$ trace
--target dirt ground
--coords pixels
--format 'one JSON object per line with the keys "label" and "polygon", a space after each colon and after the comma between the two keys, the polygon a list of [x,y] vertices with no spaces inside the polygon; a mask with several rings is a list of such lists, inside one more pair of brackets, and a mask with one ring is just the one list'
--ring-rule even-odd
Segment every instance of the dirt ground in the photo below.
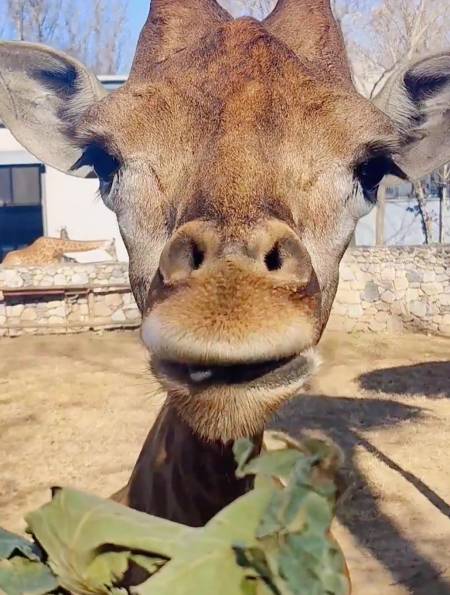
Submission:
{"label": "dirt ground", "polygon": [[[311,389],[283,410],[273,424],[295,435],[311,432],[328,435],[344,446],[351,487],[340,514],[336,533],[346,553],[353,578],[355,595],[450,595],[450,340],[415,335],[399,336],[348,335],[329,333],[322,342],[323,366]],[[22,514],[48,500],[50,485],[69,485],[107,496],[124,484],[162,399],[147,372],[146,356],[135,333],[107,334],[0,340],[0,525],[17,532],[23,530]]]}

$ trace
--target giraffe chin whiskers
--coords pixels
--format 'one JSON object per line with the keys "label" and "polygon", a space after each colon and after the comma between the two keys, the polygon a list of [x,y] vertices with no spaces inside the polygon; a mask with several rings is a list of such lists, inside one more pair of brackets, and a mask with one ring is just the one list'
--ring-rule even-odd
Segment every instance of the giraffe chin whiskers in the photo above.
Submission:
{"label": "giraffe chin whiskers", "polygon": [[180,416],[196,434],[204,439],[226,443],[243,437],[255,435],[262,431],[268,420],[284,402],[296,396],[320,366],[320,359],[315,349],[310,349],[298,355],[281,360],[248,365],[203,367],[201,368],[153,359],[151,363],[152,372],[168,393],[168,403],[174,407]]}

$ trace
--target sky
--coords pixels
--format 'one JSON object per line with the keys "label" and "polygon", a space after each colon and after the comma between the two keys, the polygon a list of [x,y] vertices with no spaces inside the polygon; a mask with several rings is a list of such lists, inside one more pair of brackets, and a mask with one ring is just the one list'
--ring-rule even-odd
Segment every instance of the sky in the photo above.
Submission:
{"label": "sky", "polygon": [[[148,14],[150,4],[150,0],[124,0],[127,10],[128,21],[124,37],[125,46],[123,48],[121,62],[118,68],[121,74],[126,74],[133,58],[139,34],[144,24]],[[0,0],[0,37],[7,39],[12,39],[17,38],[15,30],[12,26],[10,20],[2,17],[2,13],[7,10],[8,0]],[[47,42],[54,47],[64,49],[64,44],[58,37],[54,37]],[[82,14],[89,12],[86,9],[84,12],[82,6],[89,7],[92,0],[78,0],[77,4]],[[360,4],[370,7],[381,0],[359,0]],[[94,61],[90,64],[89,59],[82,55],[77,56],[83,61],[87,62],[89,66],[93,67]],[[70,4],[72,0],[63,0],[63,7],[66,2]],[[58,27],[57,32],[63,32],[64,28]],[[50,4],[53,1],[56,3],[56,0],[49,0]],[[337,0],[338,3],[344,0]]]}
{"label": "sky", "polygon": [[135,47],[141,29],[147,17],[149,9],[149,0],[129,0],[128,5],[128,12],[130,35],[130,44],[133,43]]}

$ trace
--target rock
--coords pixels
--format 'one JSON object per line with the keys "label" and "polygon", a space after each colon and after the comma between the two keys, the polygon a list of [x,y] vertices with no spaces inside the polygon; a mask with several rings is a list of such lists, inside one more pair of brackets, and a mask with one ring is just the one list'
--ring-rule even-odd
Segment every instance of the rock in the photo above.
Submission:
{"label": "rock", "polygon": [[403,323],[401,319],[395,317],[391,317],[387,322],[387,330],[390,332],[397,333],[401,333],[405,331],[405,328]]}
{"label": "rock", "polygon": [[126,317],[128,321],[139,321],[140,319],[140,314],[138,310],[134,309],[132,310],[126,310],[125,313]]}
{"label": "rock", "polygon": [[89,284],[89,279],[87,274],[85,273],[77,273],[73,275],[72,280],[72,284],[75,285],[80,285],[80,286]]}
{"label": "rock", "polygon": [[88,315],[89,311],[88,305],[86,303],[82,303],[78,305],[78,307],[79,313],[83,315]]}
{"label": "rock", "polygon": [[382,301],[388,304],[392,304],[396,299],[396,295],[391,291],[389,290],[382,293],[381,299]]}
{"label": "rock", "polygon": [[431,270],[425,270],[423,273],[423,282],[426,283],[430,283],[435,281],[436,277],[435,271]]}
{"label": "rock", "polygon": [[410,304],[409,309],[410,312],[417,317],[422,318],[426,317],[427,308],[426,304],[422,301],[415,301]]}
{"label": "rock", "polygon": [[392,268],[384,268],[381,273],[381,277],[382,281],[394,281],[395,277],[395,270]]}
{"label": "rock", "polygon": [[374,302],[378,301],[380,297],[379,290],[378,286],[372,281],[370,281],[366,284],[364,292],[362,296],[365,301],[370,302]]}
{"label": "rock", "polygon": [[394,288],[396,292],[401,293],[402,293],[408,289],[409,285],[408,280],[404,277],[400,277],[395,279],[394,284]]}
{"label": "rock", "polygon": [[416,289],[408,289],[406,293],[406,300],[407,302],[411,302],[418,299],[419,297],[419,291]]}
{"label": "rock", "polygon": [[36,309],[31,307],[27,307],[21,316],[21,320],[25,322],[34,321],[38,318]]}
{"label": "rock", "polygon": [[406,304],[402,301],[395,301],[392,305],[391,310],[392,314],[396,315],[397,316],[402,316],[407,315],[408,312]]}
{"label": "rock", "polygon": [[386,330],[386,322],[383,322],[374,320],[369,322],[369,329],[374,332],[382,332]]}
{"label": "rock", "polygon": [[126,322],[127,318],[125,314],[122,310],[115,311],[111,318],[113,322],[119,323],[124,322]]}
{"label": "rock", "polygon": [[58,325],[65,324],[65,317],[51,316],[50,316],[48,320],[48,324],[51,326],[54,325]]}
{"label": "rock", "polygon": [[353,281],[355,278],[353,271],[347,266],[343,266],[340,271],[340,280],[347,282],[349,281]]}
{"label": "rock", "polygon": [[105,302],[107,305],[119,307],[123,303],[121,295],[117,294],[109,294],[105,296]]}
{"label": "rock", "polygon": [[52,316],[63,318],[66,316],[66,310],[63,304],[62,306],[49,310],[49,315]]}
{"label": "rock", "polygon": [[334,314],[341,315],[346,315],[347,313],[348,306],[347,305],[340,302],[341,301],[336,300],[333,306],[332,311]]}
{"label": "rock", "polygon": [[20,275],[17,271],[10,269],[0,269],[0,283],[5,289],[9,288],[13,289],[23,287],[24,283]]}
{"label": "rock", "polygon": [[7,312],[9,317],[20,317],[22,314],[24,310],[24,305],[22,304],[13,304],[15,305],[7,306]]}
{"label": "rock", "polygon": [[67,284],[65,276],[62,274],[57,274],[54,279],[54,285],[59,286],[66,286]]}
{"label": "rock", "polygon": [[110,316],[111,315],[111,311],[110,309],[105,303],[101,302],[97,302],[94,307],[94,316],[97,317],[106,318]]}
{"label": "rock", "polygon": [[435,295],[441,293],[442,289],[441,285],[437,283],[422,283],[421,287],[424,293],[431,296],[431,295]]}
{"label": "rock", "polygon": [[348,308],[347,312],[349,317],[354,319],[362,317],[364,313],[362,307],[359,305],[349,305]]}
{"label": "rock", "polygon": [[422,274],[419,272],[414,270],[411,270],[407,271],[406,276],[409,282],[412,283],[421,283],[422,281]]}

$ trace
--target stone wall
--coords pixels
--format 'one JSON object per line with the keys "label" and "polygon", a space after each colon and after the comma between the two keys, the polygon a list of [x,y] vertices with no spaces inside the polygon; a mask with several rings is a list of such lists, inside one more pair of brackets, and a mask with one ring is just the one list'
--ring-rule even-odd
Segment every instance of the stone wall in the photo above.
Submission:
{"label": "stone wall", "polygon": [[140,315],[129,287],[128,268],[127,263],[103,263],[101,264],[66,264],[47,267],[13,268],[0,268],[0,336],[15,336],[23,334],[39,334],[77,332],[89,330],[136,327],[140,324]]}
{"label": "stone wall", "polygon": [[348,250],[341,264],[339,287],[329,325],[331,329],[351,331],[395,332],[414,331],[450,336],[450,245],[436,245],[425,247],[360,248]]}
{"label": "stone wall", "polygon": [[[336,330],[374,332],[391,332],[418,331],[450,336],[450,245],[426,247],[359,248],[348,250],[341,265],[340,285],[328,327]],[[115,328],[138,327],[140,316],[129,287],[127,263],[104,263],[99,264],[67,264],[41,268],[0,268],[0,336],[13,336],[24,334],[62,333]]]}

